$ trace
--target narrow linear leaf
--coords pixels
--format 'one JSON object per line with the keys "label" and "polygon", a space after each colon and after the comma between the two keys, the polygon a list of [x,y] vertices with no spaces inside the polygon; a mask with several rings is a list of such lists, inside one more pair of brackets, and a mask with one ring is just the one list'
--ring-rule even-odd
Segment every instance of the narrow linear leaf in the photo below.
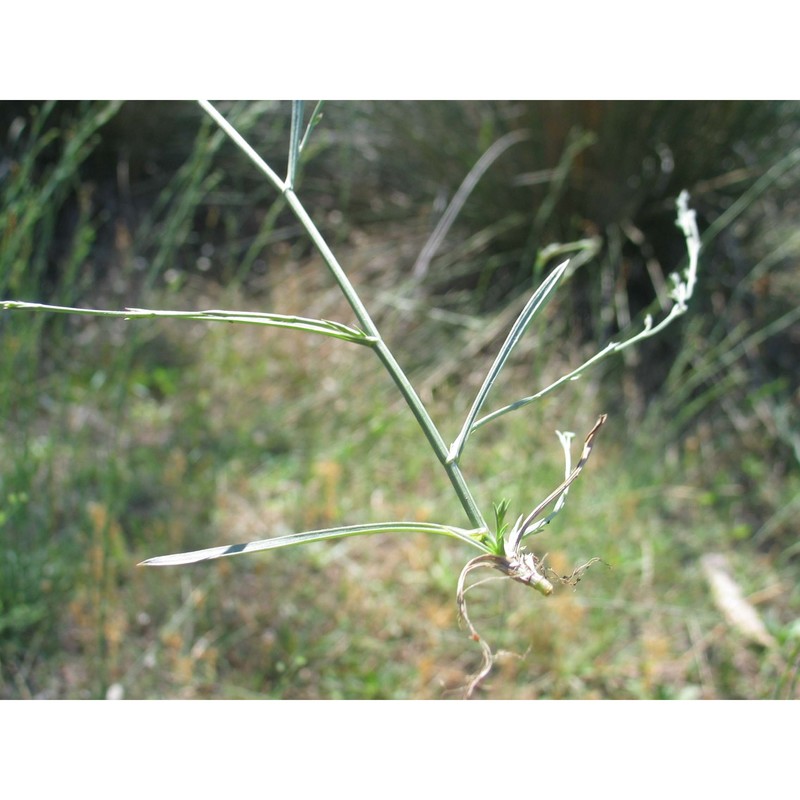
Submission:
{"label": "narrow linear leaf", "polygon": [[458,462],[474,423],[494,383],[514,348],[520,340],[535,316],[546,304],[569,264],[568,259],[555,268],[535,292],[518,317],[499,352],[480,389],[458,436],[451,446],[448,457],[448,462]]}
{"label": "narrow linear leaf", "polygon": [[542,526],[532,527],[533,523],[548,506],[566,492],[570,486],[580,474],[591,454],[596,434],[607,419],[607,414],[602,414],[597,420],[594,426],[587,435],[581,456],[575,467],[562,483],[533,509],[521,524],[516,541],[520,541],[528,535]]}
{"label": "narrow linear leaf", "polygon": [[[540,530],[549,524],[562,509],[565,505],[568,492],[568,483],[567,488],[563,488],[556,501],[550,513],[523,532],[521,528],[523,517],[518,518],[519,530],[515,529],[508,542],[510,551],[514,553],[514,548],[518,547],[522,534],[528,536]],[[565,471],[564,475],[565,481],[569,481],[572,471],[570,445],[574,433],[556,431],[565,456]]]}
{"label": "narrow linear leaf", "polygon": [[513,145],[530,138],[530,130],[519,130],[505,135],[492,144],[475,164],[464,179],[419,255],[412,269],[412,275],[416,278],[420,278],[426,274],[430,263],[455,220],[480,179],[499,156]]}
{"label": "narrow linear leaf", "polygon": [[226,545],[177,554],[154,557],[139,563],[143,566],[174,566],[235,555],[304,544],[352,536],[388,533],[427,533],[445,535],[459,539],[488,552],[487,546],[483,543],[482,538],[486,531],[481,529],[469,530],[432,523],[402,522],[375,523],[318,530],[238,544]]}
{"label": "narrow linear leaf", "polygon": [[127,319],[162,318],[263,325],[273,327],[292,329],[321,334],[345,341],[372,346],[376,341],[375,337],[369,336],[360,330],[338,322],[294,316],[260,312],[250,312],[215,310],[201,311],[177,311],[130,308],[122,310],[104,310],[57,306],[19,301],[0,301],[0,309],[8,310],[23,309],[92,316],[113,317]]}
{"label": "narrow linear leaf", "polygon": [[306,145],[310,135],[316,127],[323,117],[322,110],[324,105],[324,101],[320,99],[317,103],[313,111],[302,140],[299,146],[299,152],[302,153]]}

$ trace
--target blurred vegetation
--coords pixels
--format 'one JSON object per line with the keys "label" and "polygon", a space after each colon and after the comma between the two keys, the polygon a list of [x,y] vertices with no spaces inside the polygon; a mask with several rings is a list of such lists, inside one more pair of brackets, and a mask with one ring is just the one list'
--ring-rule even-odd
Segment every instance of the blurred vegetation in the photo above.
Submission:
{"label": "blurred vegetation", "polygon": [[[797,515],[800,508],[798,188],[800,149],[797,102],[594,102],[329,103],[307,153],[299,193],[449,437],[453,437],[513,317],[552,260],[548,246],[582,240],[593,245],[509,367],[493,401],[500,405],[536,390],[665,306],[667,277],[685,258],[673,204],[680,189],[689,189],[704,239],[699,286],[691,312],[672,329],[544,400],[475,433],[463,464],[485,506],[505,496],[521,511],[559,482],[562,467],[555,428],[586,432],[600,411],[611,414],[589,466],[559,518],[534,545],[560,573],[599,555],[583,582],[546,600],[512,582],[492,581],[470,593],[471,616],[495,647],[506,650],[483,692],[487,697],[797,698],[800,648]],[[0,448],[0,691],[4,697],[456,697],[481,658],[455,618],[455,584],[466,554],[458,544],[422,537],[357,539],[174,570],[135,568],[146,556],[330,525],[413,518],[462,524],[461,512],[423,438],[377,363],[338,342],[291,333],[173,321],[123,322],[7,311],[0,314]],[[286,209],[245,159],[192,103],[8,103],[0,103],[0,298],[97,307],[242,308],[350,320],[348,309]],[[219,105],[279,173],[284,168],[290,105],[264,102]],[[725,553],[734,579],[766,625],[772,645],[750,641],[715,602],[700,561],[708,553]],[[501,140],[512,143],[496,156],[427,264],[419,267],[419,255],[461,182],[484,153]]]}

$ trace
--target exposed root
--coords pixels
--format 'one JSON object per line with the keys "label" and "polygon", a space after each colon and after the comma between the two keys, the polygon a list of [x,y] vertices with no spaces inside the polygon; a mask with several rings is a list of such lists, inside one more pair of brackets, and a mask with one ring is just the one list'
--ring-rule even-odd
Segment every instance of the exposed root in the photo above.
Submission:
{"label": "exposed root", "polygon": [[465,699],[469,699],[474,692],[491,670],[494,662],[494,656],[487,642],[481,638],[470,619],[467,610],[465,595],[469,587],[465,588],[465,581],[468,573],[481,567],[495,568],[501,557],[492,555],[482,555],[470,560],[463,568],[459,578],[457,590],[457,604],[459,619],[463,620],[469,630],[472,640],[478,642],[482,649],[483,656],[480,670],[470,681],[464,692]]}
{"label": "exposed root", "polygon": [[472,639],[480,644],[483,656],[480,670],[470,681],[465,690],[465,698],[470,698],[492,669],[495,657],[488,643],[481,638],[468,616],[465,595],[470,587],[465,587],[467,575],[474,570],[484,567],[498,570],[506,576],[535,589],[546,596],[553,592],[553,585],[549,579],[551,577],[559,583],[575,586],[589,567],[602,559],[594,558],[573,570],[572,574],[559,576],[555,571],[543,568],[543,560],[522,550],[522,540],[548,522],[549,518],[535,525],[537,519],[551,503],[563,497],[565,492],[581,472],[590,455],[597,432],[608,418],[603,413],[587,435],[580,461],[561,484],[543,500],[524,518],[520,517],[504,542],[505,555],[487,553],[476,557],[467,562],[460,574],[457,590],[457,605],[459,617],[466,624]]}
{"label": "exposed root", "polygon": [[465,587],[466,576],[473,570],[483,567],[496,569],[514,580],[537,589],[544,595],[552,594],[553,586],[538,570],[539,562],[533,554],[522,554],[518,557],[510,558],[487,554],[471,559],[463,568],[459,578],[457,590],[457,604],[459,616],[464,622],[469,630],[472,639],[480,644],[483,654],[481,667],[465,689],[465,698],[469,699],[491,670],[494,662],[494,655],[489,645],[479,634],[468,616],[465,595],[470,587]]}
{"label": "exposed root", "polygon": [[485,581],[480,581],[466,587],[466,576],[472,571],[483,567],[497,569],[507,577],[534,588],[546,595],[552,594],[553,588],[552,583],[538,570],[542,570],[547,576],[564,585],[576,586],[588,568],[597,562],[606,563],[596,556],[584,564],[577,567],[568,575],[558,575],[554,570],[543,567],[543,561],[530,554],[526,553],[515,559],[487,554],[472,559],[463,568],[459,578],[457,592],[457,605],[459,617],[468,629],[472,640],[479,643],[482,650],[482,662],[479,670],[470,680],[464,691],[464,699],[470,699],[476,690],[491,671],[496,657],[486,640],[481,637],[470,619],[467,611],[466,592]]}

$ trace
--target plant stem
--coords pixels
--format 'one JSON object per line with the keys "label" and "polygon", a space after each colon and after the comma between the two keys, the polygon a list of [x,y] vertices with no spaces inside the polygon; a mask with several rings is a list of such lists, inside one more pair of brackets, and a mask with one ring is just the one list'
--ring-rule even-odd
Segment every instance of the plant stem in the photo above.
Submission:
{"label": "plant stem", "polygon": [[283,193],[288,204],[317,248],[341,289],[365,333],[376,340],[373,348],[407,403],[440,462],[443,466],[472,525],[476,527],[489,529],[468,487],[458,464],[448,462],[448,449],[436,426],[410,382],[382,337],[355,289],[321,234],[292,189],[284,188]]}
{"label": "plant stem", "polygon": [[293,189],[294,187],[300,148],[300,131],[302,123],[303,111],[304,105],[303,101],[293,101],[292,106],[292,116],[290,136],[290,145],[286,179],[285,184],[288,189]]}
{"label": "plant stem", "polygon": [[318,250],[351,307],[364,332],[376,340],[372,346],[411,410],[440,462],[443,466],[465,512],[473,527],[489,530],[458,465],[454,463],[448,463],[448,449],[430,415],[382,337],[355,289],[320,232],[291,187],[281,180],[278,176],[224,117],[208,101],[199,101],[202,107],[257,166],[284,198]]}

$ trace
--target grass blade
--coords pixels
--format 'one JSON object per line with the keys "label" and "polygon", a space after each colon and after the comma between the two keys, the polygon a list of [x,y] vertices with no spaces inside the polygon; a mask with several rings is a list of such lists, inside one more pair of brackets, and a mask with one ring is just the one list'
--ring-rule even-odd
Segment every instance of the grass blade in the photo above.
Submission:
{"label": "grass blade", "polygon": [[386,533],[427,533],[445,535],[459,539],[488,552],[488,547],[482,542],[486,531],[479,529],[469,530],[432,523],[404,522],[387,522],[389,523],[366,524],[318,530],[254,541],[240,544],[226,545],[177,554],[154,557],[141,562],[139,566],[175,566],[235,555],[335,539],[353,536]]}
{"label": "grass blade", "polygon": [[552,502],[564,496],[570,486],[580,474],[591,454],[595,436],[607,419],[607,414],[602,414],[586,437],[581,457],[575,467],[562,483],[533,509],[521,524],[517,538],[517,543],[543,526],[542,524],[533,526],[534,521]]}
{"label": "grass blade", "polygon": [[475,164],[463,181],[451,201],[419,255],[412,269],[412,274],[416,280],[421,278],[427,273],[430,263],[455,220],[480,179],[499,156],[513,145],[530,138],[530,131],[524,130],[509,133],[494,142]]}

